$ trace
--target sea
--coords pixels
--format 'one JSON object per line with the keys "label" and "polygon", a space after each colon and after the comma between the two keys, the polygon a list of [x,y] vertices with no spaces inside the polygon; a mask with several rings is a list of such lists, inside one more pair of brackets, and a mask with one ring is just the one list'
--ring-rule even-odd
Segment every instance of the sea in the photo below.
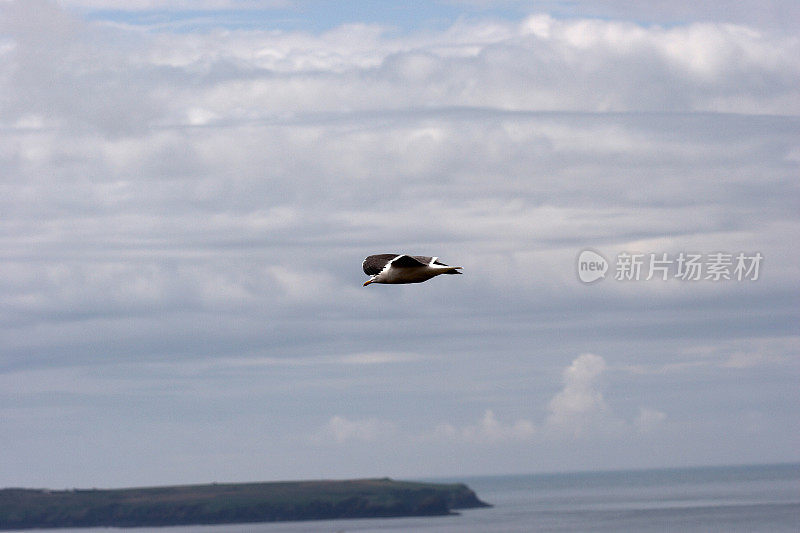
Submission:
{"label": "sea", "polygon": [[[749,532],[800,532],[800,464],[739,466],[499,476],[460,477],[456,479],[431,479],[423,481],[463,482],[469,485],[483,501],[492,504],[491,508],[462,510],[456,515],[441,517],[369,519],[210,526],[192,526],[149,528],[126,528],[123,533],[283,533],[406,532],[453,533],[476,532],[660,532]],[[110,530],[106,528],[37,530],[62,533],[89,533]]]}

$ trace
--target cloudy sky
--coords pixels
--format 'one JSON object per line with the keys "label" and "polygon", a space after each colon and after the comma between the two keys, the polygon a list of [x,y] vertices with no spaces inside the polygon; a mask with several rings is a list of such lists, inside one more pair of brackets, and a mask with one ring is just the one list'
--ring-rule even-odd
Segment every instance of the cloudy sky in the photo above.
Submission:
{"label": "cloudy sky", "polygon": [[[622,0],[514,2],[450,1],[403,3],[272,0],[0,0],[0,486],[107,487],[181,483],[376,476],[410,478],[800,460],[800,291],[797,243],[800,236],[800,9],[794,0],[645,3]],[[363,285],[363,257],[389,251],[435,256],[463,267],[464,276],[443,276],[418,285]],[[581,282],[576,258],[588,248],[606,260],[607,273],[592,283]],[[682,278],[678,258],[698,255],[699,276]],[[644,262],[640,274],[626,268],[625,253]]]}

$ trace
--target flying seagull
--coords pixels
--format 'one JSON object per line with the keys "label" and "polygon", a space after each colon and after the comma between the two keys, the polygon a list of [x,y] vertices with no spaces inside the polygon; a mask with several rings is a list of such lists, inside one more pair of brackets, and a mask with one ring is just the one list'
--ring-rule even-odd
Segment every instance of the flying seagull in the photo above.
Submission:
{"label": "flying seagull", "polygon": [[362,266],[365,273],[372,277],[362,285],[366,286],[372,283],[398,284],[415,283],[420,283],[440,274],[462,274],[458,270],[460,266],[450,266],[438,261],[438,257],[416,256],[411,256],[403,254],[378,254],[367,257],[363,262]]}

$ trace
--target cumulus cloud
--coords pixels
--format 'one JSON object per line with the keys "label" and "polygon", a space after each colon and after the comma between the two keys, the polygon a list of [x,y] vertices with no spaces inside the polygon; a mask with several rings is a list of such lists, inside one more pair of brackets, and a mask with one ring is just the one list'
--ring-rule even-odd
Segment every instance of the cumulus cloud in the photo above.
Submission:
{"label": "cumulus cloud", "polygon": [[536,14],[520,22],[459,22],[440,34],[391,36],[376,26],[354,24],[317,35],[295,32],[228,30],[205,35],[170,33],[149,36],[81,21],[47,0],[2,3],[8,46],[0,48],[6,69],[4,118],[12,124],[30,124],[35,119],[50,125],[99,128],[103,133],[129,133],[156,124],[197,125],[279,117],[287,114],[449,106],[485,107],[511,110],[652,111],[718,111],[754,113],[797,113],[799,64],[798,41],[741,26],[707,23],[660,27],[591,19],[560,19]]}
{"label": "cumulus cloud", "polygon": [[341,416],[336,415],[331,418],[324,429],[324,434],[329,435],[336,442],[340,444],[350,441],[362,441],[371,442],[380,439],[385,439],[390,437],[396,432],[396,428],[395,424],[378,420],[373,418],[365,419],[351,420]]}
{"label": "cumulus cloud", "polygon": [[599,387],[599,380],[606,368],[605,360],[597,355],[586,353],[575,359],[570,366],[566,368],[563,374],[564,387],[548,404],[549,414],[547,420],[547,426],[561,431],[565,431],[579,435],[610,413]]}
{"label": "cumulus cloud", "polygon": [[[152,63],[172,66],[179,79],[200,81],[167,88],[186,108],[211,117],[255,118],[279,116],[283,113],[392,109],[439,106],[489,107],[510,110],[658,111],[725,111],[755,113],[796,111],[797,90],[792,81],[798,77],[797,43],[791,39],[759,33],[744,26],[697,24],[664,28],[597,20],[561,20],[538,14],[518,23],[460,22],[439,36],[388,37],[377,27],[355,25],[316,36],[286,33],[226,33],[214,36],[213,42],[171,35],[155,38],[149,51]],[[180,119],[180,110],[176,109],[173,118]]]}
{"label": "cumulus cloud", "polygon": [[475,445],[504,445],[516,442],[529,442],[536,434],[536,428],[530,420],[520,419],[513,422],[506,422],[498,419],[492,410],[487,409],[476,423],[461,426],[448,423],[442,423],[427,431],[415,432],[405,428],[401,429],[398,423],[373,418],[352,420],[338,415],[331,418],[318,435],[329,436],[337,443],[341,444],[350,441],[359,441],[372,442],[390,438],[399,443],[427,446],[439,444],[444,442]]}
{"label": "cumulus cloud", "polygon": [[[414,442],[453,442],[473,444],[506,444],[516,442],[540,443],[551,440],[576,439],[613,436],[618,437],[634,433],[650,433],[660,429],[667,417],[666,413],[653,408],[639,407],[637,415],[628,422],[615,415],[604,399],[600,391],[600,381],[607,368],[606,360],[598,355],[587,353],[579,356],[563,371],[563,387],[547,404],[548,416],[538,425],[528,419],[522,418],[512,422],[499,419],[492,409],[485,410],[483,415],[476,423],[461,425],[446,423],[437,424],[433,430],[416,434],[407,431],[405,438]],[[398,424],[372,419],[352,421],[336,415],[327,424],[325,430],[335,436],[334,440],[341,443],[350,438],[365,440],[374,440],[398,430]]]}
{"label": "cumulus cloud", "polygon": [[486,410],[483,416],[477,424],[458,427],[448,424],[442,424],[436,427],[432,434],[432,438],[463,441],[473,443],[499,443],[508,441],[527,440],[534,436],[536,431],[533,423],[528,420],[522,419],[512,423],[505,423],[497,419],[492,410]]}

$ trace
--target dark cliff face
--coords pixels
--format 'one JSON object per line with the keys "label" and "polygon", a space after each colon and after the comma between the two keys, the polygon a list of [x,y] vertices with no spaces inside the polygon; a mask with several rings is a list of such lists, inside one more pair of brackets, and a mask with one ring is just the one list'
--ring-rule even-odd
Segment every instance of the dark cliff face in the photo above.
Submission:
{"label": "dark cliff face", "polygon": [[449,503],[449,507],[452,509],[459,509],[480,508],[491,507],[491,505],[480,500],[477,496],[475,492],[466,485],[462,484],[458,484],[451,492],[451,497]]}
{"label": "dark cliff face", "polygon": [[455,509],[486,507],[466,485],[422,483],[378,479],[373,480],[327,481],[204,485],[131,489],[50,491],[46,490],[16,489],[0,489],[0,529],[16,529],[70,527],[123,527],[239,523],[324,519],[448,515]]}

